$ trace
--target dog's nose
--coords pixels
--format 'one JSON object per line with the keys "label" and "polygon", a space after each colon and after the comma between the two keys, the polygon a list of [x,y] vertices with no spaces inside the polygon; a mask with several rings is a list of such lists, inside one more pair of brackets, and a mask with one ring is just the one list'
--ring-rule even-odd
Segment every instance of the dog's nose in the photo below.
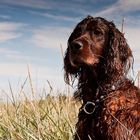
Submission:
{"label": "dog's nose", "polygon": [[77,41],[73,41],[70,45],[71,50],[74,51],[78,51],[82,49],[83,45],[81,42]]}

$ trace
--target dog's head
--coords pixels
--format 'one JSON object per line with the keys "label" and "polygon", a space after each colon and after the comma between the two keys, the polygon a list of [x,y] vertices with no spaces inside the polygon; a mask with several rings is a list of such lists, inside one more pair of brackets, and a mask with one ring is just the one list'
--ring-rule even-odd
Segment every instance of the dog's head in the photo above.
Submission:
{"label": "dog's head", "polygon": [[133,56],[132,55],[131,51],[125,39],[123,34],[117,29],[113,23],[108,21],[103,18],[99,17],[94,18],[90,16],[88,16],[78,24],[70,36],[68,40],[68,48],[67,48],[64,60],[65,78],[68,83],[69,75],[77,76],[80,72],[81,68],[83,68],[89,66],[93,66],[95,67],[101,64],[103,66],[101,66],[108,74],[113,72],[114,71],[119,71],[122,73],[126,73],[126,67],[128,66],[129,58]]}

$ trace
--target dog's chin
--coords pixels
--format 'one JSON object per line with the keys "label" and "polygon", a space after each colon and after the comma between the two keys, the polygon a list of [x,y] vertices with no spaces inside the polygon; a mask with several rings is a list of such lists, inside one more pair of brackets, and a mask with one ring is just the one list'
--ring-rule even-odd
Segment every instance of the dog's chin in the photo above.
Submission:
{"label": "dog's chin", "polygon": [[99,62],[99,60],[97,59],[92,59],[91,58],[87,59],[75,60],[71,60],[70,62],[73,67],[78,68],[86,66],[96,66]]}
{"label": "dog's chin", "polygon": [[81,62],[79,62],[75,60],[71,60],[70,62],[73,67],[78,68],[81,66]]}
{"label": "dog's chin", "polygon": [[83,61],[88,65],[93,65],[99,62],[97,61],[99,60],[91,58],[87,58],[87,59]]}

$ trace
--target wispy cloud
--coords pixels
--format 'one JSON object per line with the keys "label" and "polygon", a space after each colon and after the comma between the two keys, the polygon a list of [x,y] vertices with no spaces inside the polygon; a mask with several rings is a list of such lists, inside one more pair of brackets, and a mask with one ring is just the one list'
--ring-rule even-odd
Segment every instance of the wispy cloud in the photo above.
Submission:
{"label": "wispy cloud", "polygon": [[115,17],[119,15],[119,16],[127,12],[131,11],[135,11],[140,9],[139,6],[140,8],[140,1],[138,0],[133,1],[131,0],[118,0],[117,2],[112,5],[108,7],[106,7],[100,11],[99,11],[93,15],[98,16],[106,16],[111,18],[115,16]]}
{"label": "wispy cloud", "polygon": [[21,36],[21,35],[22,34],[17,31],[22,27],[26,25],[21,23],[7,22],[0,22],[0,42],[5,42],[5,41],[17,38]]}
{"label": "wispy cloud", "polygon": [[12,18],[8,15],[0,15],[0,18],[7,20],[7,19],[11,19]]}
{"label": "wispy cloud", "polygon": [[[15,6],[19,7],[23,7],[32,8],[32,10],[40,11],[39,10],[39,9],[48,10],[48,9],[51,10],[55,10],[55,12],[58,11],[57,13],[61,12],[61,15],[57,16],[56,16],[52,14],[47,14],[46,13],[39,15],[46,16],[52,18],[58,18],[63,19],[69,21],[73,21],[71,17],[64,16],[66,11],[66,13],[73,13],[68,15],[72,15],[70,16],[79,15],[84,15],[84,16],[88,14],[89,14],[89,13],[85,7],[88,3],[84,0],[80,1],[79,0],[63,1],[64,0],[60,1],[46,0],[21,0],[23,1],[15,0],[3,0],[5,1],[1,1],[0,4],[11,5],[9,6],[17,7]],[[88,9],[89,11],[93,11],[94,10]],[[93,4],[95,3],[94,1]],[[48,12],[50,13],[50,11]],[[62,13],[63,11],[63,15]]]}
{"label": "wispy cloud", "polygon": [[126,11],[132,11],[139,10],[140,8],[140,1],[138,0],[133,1],[131,0],[119,0],[118,3],[118,4],[121,8],[122,9]]}
{"label": "wispy cloud", "polygon": [[108,17],[112,15],[117,12],[118,12],[118,11],[117,7],[113,6],[110,7],[106,9],[104,9],[96,13],[94,13],[92,14],[96,17],[97,16],[104,16],[102,17],[108,16]]}
{"label": "wispy cloud", "polygon": [[67,16],[60,14],[62,15],[57,14],[56,16],[56,14],[48,13],[44,12],[43,14],[43,12],[29,11],[29,13],[36,15],[37,15],[49,18],[56,20],[65,21],[74,21],[74,22],[78,20],[80,18],[76,18],[75,16],[75,18],[71,16]]}
{"label": "wispy cloud", "polygon": [[0,48],[0,55],[4,57],[9,58],[11,60],[17,60],[21,62],[21,63],[25,60],[30,60],[30,58],[22,54],[21,53],[21,52],[14,50],[13,51],[11,47],[11,49],[5,48]]}
{"label": "wispy cloud", "polygon": [[49,8],[48,9],[52,7],[50,6],[54,3],[51,4],[51,2],[47,2],[43,0],[21,0],[23,1],[15,0],[10,1],[12,0],[3,0],[5,1],[1,1],[0,3],[9,4],[10,5],[17,6],[21,6],[33,8],[42,8],[40,9],[44,8],[43,9]]}
{"label": "wispy cloud", "polygon": [[65,48],[67,44],[67,39],[70,33],[70,29],[69,28],[61,27],[42,27],[42,28],[34,30],[33,32],[33,36],[32,37],[31,42],[37,46],[37,47],[52,48],[59,48],[61,43]]}
{"label": "wispy cloud", "polygon": [[18,29],[23,26],[25,26],[25,24],[12,22],[0,22],[0,31],[13,31]]}
{"label": "wispy cloud", "polygon": [[12,33],[4,32],[0,32],[0,42],[5,42],[5,41],[17,38],[21,36],[22,35],[17,33],[13,33],[11,32]]}

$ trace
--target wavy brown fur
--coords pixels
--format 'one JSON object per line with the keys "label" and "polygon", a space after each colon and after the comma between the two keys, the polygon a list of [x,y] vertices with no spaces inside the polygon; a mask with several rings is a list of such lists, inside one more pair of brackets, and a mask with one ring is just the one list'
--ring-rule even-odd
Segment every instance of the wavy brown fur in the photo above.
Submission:
{"label": "wavy brown fur", "polygon": [[[128,72],[132,65],[133,59],[131,50],[128,45],[124,36],[116,27],[113,23],[108,21],[103,18],[99,17],[93,18],[95,17],[88,16],[79,23],[74,30],[70,36],[68,42],[68,47],[66,51],[64,60],[65,80],[69,85],[71,80],[78,79],[78,87],[77,91],[78,95],[83,101],[83,105],[81,106],[76,127],[76,132],[73,140],[136,140],[140,139],[140,92],[138,88],[134,86],[133,81],[129,80],[127,77]],[[99,103],[94,113],[89,115],[82,109],[88,101],[95,102],[99,99]],[[111,89],[113,85],[116,89]],[[102,101],[99,97],[103,96]]]}

